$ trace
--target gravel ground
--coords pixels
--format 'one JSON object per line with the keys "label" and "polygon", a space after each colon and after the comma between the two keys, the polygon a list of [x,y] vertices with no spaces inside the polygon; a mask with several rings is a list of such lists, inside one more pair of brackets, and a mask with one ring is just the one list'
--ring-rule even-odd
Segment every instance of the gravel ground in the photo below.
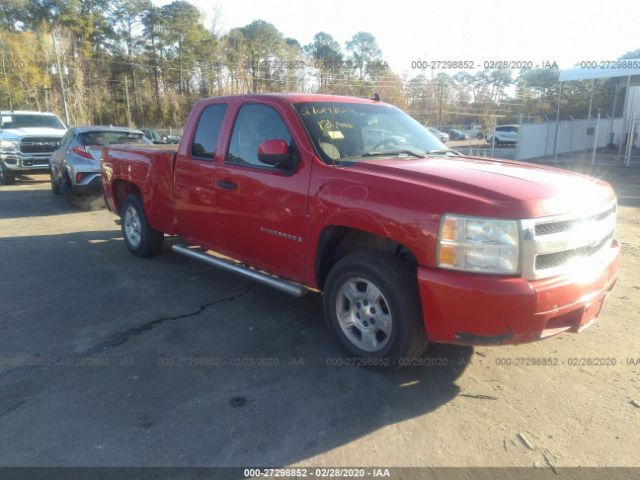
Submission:
{"label": "gravel ground", "polygon": [[[228,273],[189,260],[167,251],[151,261],[128,254],[113,216],[105,210],[81,211],[50,193],[46,177],[35,176],[0,191],[0,465],[29,466],[162,466],[201,465],[410,466],[640,466],[640,170],[611,169],[603,174],[612,181],[620,197],[618,239],[624,248],[619,280],[595,325],[580,334],[563,334],[541,342],[519,346],[451,350],[432,348],[427,357],[448,365],[380,373],[356,367],[332,367],[332,360],[344,354],[324,325],[319,295],[296,299]],[[519,358],[556,358],[556,366],[513,365]]]}

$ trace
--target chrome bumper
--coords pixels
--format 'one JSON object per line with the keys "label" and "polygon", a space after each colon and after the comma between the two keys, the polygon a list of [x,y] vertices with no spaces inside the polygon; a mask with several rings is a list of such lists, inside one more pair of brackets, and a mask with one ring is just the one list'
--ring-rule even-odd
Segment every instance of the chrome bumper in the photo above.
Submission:
{"label": "chrome bumper", "polygon": [[40,170],[38,171],[49,170],[51,155],[50,153],[46,154],[11,154],[5,153],[0,155],[0,159],[4,164],[8,170],[18,172],[26,172]]}

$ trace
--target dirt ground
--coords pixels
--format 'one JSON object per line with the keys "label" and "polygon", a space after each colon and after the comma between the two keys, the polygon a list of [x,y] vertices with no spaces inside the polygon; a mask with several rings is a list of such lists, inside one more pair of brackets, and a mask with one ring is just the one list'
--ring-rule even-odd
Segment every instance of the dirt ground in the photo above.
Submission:
{"label": "dirt ground", "polygon": [[[50,193],[46,177],[36,177],[0,189],[0,465],[46,466],[267,465],[340,466],[536,466],[547,469],[574,466],[640,466],[640,169],[611,168],[605,172],[592,172],[611,180],[619,196],[618,239],[624,250],[618,282],[596,323],[581,334],[563,334],[534,344],[452,351],[431,349],[430,358],[447,358],[447,366],[413,368],[384,374],[356,367],[334,367],[331,360],[344,354],[324,324],[319,296],[296,299],[167,251],[153,260],[133,258],[126,250],[114,217],[105,210],[79,211]],[[556,365],[540,365],[535,359],[557,359]]]}

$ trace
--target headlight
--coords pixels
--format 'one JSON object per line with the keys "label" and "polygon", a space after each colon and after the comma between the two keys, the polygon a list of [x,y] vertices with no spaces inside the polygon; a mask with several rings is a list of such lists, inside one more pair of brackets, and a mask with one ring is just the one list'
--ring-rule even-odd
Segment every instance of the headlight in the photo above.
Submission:
{"label": "headlight", "polygon": [[7,140],[4,140],[0,141],[0,150],[6,152],[14,152],[18,151],[18,143],[16,142],[11,141]]}
{"label": "headlight", "polygon": [[441,221],[438,245],[437,262],[439,267],[451,269],[494,274],[516,274],[519,270],[519,226],[518,221],[471,217],[467,217],[456,215],[444,215]]}

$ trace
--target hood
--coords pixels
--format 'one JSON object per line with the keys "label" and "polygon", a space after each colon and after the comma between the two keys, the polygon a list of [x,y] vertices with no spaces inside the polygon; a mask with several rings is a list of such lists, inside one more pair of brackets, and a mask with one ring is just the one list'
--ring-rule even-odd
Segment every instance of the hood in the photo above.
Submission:
{"label": "hood", "polygon": [[24,128],[6,129],[0,131],[0,138],[8,140],[11,139],[19,139],[28,136],[46,136],[62,138],[66,132],[66,130],[43,127],[22,127]]}
{"label": "hood", "polygon": [[498,216],[504,218],[532,218],[551,215],[581,213],[587,211],[594,211],[615,200],[615,194],[607,183],[591,177],[560,169],[522,162],[495,160],[483,158],[458,156],[454,157],[433,157],[422,159],[367,160],[355,163],[350,169],[409,182],[421,184],[432,189],[456,190],[463,194],[472,194],[492,204]]}

